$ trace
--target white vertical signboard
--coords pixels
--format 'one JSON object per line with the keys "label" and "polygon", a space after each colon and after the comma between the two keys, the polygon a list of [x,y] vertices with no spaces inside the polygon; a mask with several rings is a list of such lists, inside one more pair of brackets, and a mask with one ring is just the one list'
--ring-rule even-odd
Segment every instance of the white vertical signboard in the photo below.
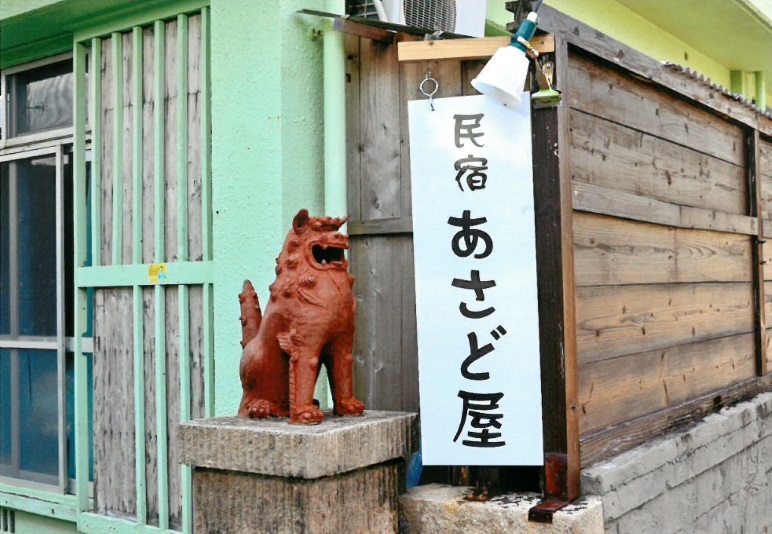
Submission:
{"label": "white vertical signboard", "polygon": [[507,108],[484,96],[435,99],[433,112],[427,100],[409,101],[409,120],[418,334],[420,407],[423,460],[426,465],[539,465],[543,464],[541,401],[530,114],[530,101],[525,93],[520,109]]}

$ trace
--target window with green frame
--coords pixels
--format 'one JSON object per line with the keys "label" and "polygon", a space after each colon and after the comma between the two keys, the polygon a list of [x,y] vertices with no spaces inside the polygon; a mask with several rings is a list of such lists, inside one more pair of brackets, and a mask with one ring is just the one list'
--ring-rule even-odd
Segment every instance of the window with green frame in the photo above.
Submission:
{"label": "window with green frame", "polygon": [[3,97],[0,130],[0,482],[67,493],[74,478],[74,463],[73,296],[73,170],[72,166],[73,80],[72,58],[58,57],[0,72],[0,93]]}

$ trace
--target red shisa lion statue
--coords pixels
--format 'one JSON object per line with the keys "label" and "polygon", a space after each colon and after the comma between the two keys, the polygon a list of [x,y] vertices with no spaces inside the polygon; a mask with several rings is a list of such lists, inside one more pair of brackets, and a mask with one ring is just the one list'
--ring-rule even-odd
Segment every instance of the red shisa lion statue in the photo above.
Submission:
{"label": "red shisa lion statue", "polygon": [[240,295],[243,350],[240,367],[243,395],[237,415],[244,418],[265,418],[271,416],[289,416],[292,424],[316,424],[322,421],[324,415],[315,403],[313,395],[321,364],[327,367],[334,405],[334,413],[338,415],[361,415],[365,406],[353,396],[353,348],[355,301],[352,289],[354,278],[348,272],[344,251],[348,248],[348,236],[337,232],[348,218],[311,217],[304,208],[297,213],[276,263],[276,279],[270,287],[270,301],[262,316],[256,293],[251,283],[247,280]]}

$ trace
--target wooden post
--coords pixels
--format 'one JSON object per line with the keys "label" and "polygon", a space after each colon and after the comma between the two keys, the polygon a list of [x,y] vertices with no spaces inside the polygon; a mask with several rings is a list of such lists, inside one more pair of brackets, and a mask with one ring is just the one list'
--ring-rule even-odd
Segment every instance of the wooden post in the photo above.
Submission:
{"label": "wooden post", "polygon": [[763,247],[765,242],[764,233],[764,215],[762,205],[761,183],[760,142],[759,130],[754,129],[746,129],[746,154],[745,163],[748,189],[749,207],[749,215],[757,219],[757,234],[753,237],[752,255],[754,294],[754,335],[756,370],[758,376],[764,376],[767,372],[767,350],[765,306],[764,258]]}
{"label": "wooden post", "polygon": [[[556,107],[532,110],[534,190],[536,221],[536,254],[538,270],[538,286],[544,447],[545,455],[545,499],[529,512],[529,520],[551,522],[552,514],[580,495],[580,467],[577,400],[578,381],[575,318],[571,181],[569,165],[568,105],[564,102]],[[568,56],[567,41],[556,36],[555,45],[556,82],[559,89],[566,95]]]}

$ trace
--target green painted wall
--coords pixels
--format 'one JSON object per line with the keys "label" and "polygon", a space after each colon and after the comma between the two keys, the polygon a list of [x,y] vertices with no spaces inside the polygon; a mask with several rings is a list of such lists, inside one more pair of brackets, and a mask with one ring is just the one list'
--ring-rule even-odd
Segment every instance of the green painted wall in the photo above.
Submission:
{"label": "green painted wall", "polygon": [[211,36],[212,54],[212,139],[213,221],[216,279],[214,306],[215,332],[216,414],[235,414],[241,395],[239,369],[241,329],[237,296],[245,278],[252,280],[264,309],[268,301],[268,286],[274,279],[275,261],[293,217],[300,208],[306,207],[314,214],[321,214],[323,207],[322,41],[310,39],[309,29],[321,24],[317,18],[295,14],[301,8],[322,8],[323,0],[263,0],[259,1],[213,0]]}
{"label": "green painted wall", "polygon": [[[218,273],[215,295],[216,413],[229,414],[236,410],[241,395],[238,374],[240,329],[237,295],[245,278],[252,279],[265,307],[268,287],[274,276],[274,262],[294,214],[303,206],[315,214],[323,213],[323,148],[322,39],[312,40],[310,29],[322,27],[319,18],[296,14],[302,8],[322,9],[324,0],[211,0],[212,109],[212,157],[215,265]],[[20,36],[11,43],[16,47],[25,44],[23,36],[29,32],[50,38],[82,23],[85,11],[130,5],[136,8],[150,0],[87,0],[1,0],[0,20],[7,24],[14,17],[11,34]],[[63,23],[58,26],[51,24],[52,12]],[[45,49],[36,48],[32,54],[45,55]]]}
{"label": "green painted wall", "polygon": [[165,5],[173,4],[179,0],[0,0],[0,67],[4,68],[27,62],[38,58],[72,50],[72,37],[73,33],[95,25],[117,20],[134,14],[141,13],[149,8],[159,8]]}
{"label": "green painted wall", "polygon": [[[617,40],[630,46],[660,61],[668,61],[690,67],[725,87],[730,87],[730,70],[670,34],[663,31],[649,21],[613,0],[545,0],[546,4],[572,17],[593,27]],[[504,2],[500,0],[488,0],[488,8],[487,17],[498,24],[505,24],[512,21],[512,14],[504,10]]]}
{"label": "green painted wall", "polygon": [[61,3],[65,0],[3,0],[0,4],[0,19],[10,18],[10,17],[29,12],[58,3]]}
{"label": "green painted wall", "polygon": [[761,18],[766,19],[770,23],[772,23],[772,0],[744,0],[754,12],[755,11]]}
{"label": "green painted wall", "polygon": [[51,534],[68,534],[77,532],[76,524],[72,523],[23,512],[15,511],[15,534],[38,534],[42,533]]}

